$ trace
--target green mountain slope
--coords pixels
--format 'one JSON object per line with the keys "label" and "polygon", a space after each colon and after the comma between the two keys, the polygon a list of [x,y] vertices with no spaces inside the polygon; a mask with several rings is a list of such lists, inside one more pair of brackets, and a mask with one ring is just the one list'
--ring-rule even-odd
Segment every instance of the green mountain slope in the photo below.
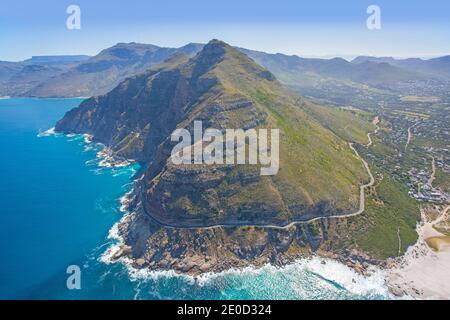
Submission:
{"label": "green mountain slope", "polygon": [[[208,271],[218,271],[250,264],[283,263],[312,251],[339,253],[339,257],[355,262],[355,253],[347,254],[352,249],[371,254],[376,259],[398,254],[398,240],[392,237],[399,230],[405,245],[414,240],[414,215],[400,209],[404,202],[414,210],[405,193],[398,193],[397,185],[378,184],[378,196],[366,190],[366,211],[360,216],[324,219],[279,229],[268,226],[283,226],[293,221],[308,221],[315,218],[355,213],[359,207],[359,186],[370,180],[361,161],[349,147],[346,140],[367,144],[367,132],[373,130],[371,123],[372,115],[358,110],[333,108],[314,104],[287,91],[271,73],[237,50],[220,41],[213,40],[191,59],[180,56],[141,74],[127,79],[106,95],[91,98],[66,114],[56,127],[56,131],[93,134],[94,139],[107,145],[117,157],[136,159],[144,165],[145,170],[136,183],[130,199],[130,214],[123,219],[119,227],[124,242],[114,258],[125,255],[132,258],[136,267],[168,268],[193,274]],[[168,158],[175,143],[169,138],[175,128],[186,128],[192,133],[194,120],[203,120],[203,128],[280,128],[280,169],[276,176],[260,176],[259,166],[243,165],[176,165]],[[389,213],[395,209],[395,223],[389,228]],[[372,261],[370,256],[361,255],[365,261]],[[401,199],[397,206],[393,199]]]}
{"label": "green mountain slope", "polygon": [[[117,154],[151,164],[144,178],[146,189],[144,203],[146,211],[160,222],[182,226],[242,223],[268,223],[283,224],[295,219],[306,220],[320,216],[343,214],[356,209],[359,204],[359,185],[368,179],[364,167],[345,142],[330,130],[326,129],[308,112],[313,106],[285,90],[269,72],[235,49],[219,41],[212,41],[197,55],[186,63],[172,68],[151,71],[125,81],[108,95],[88,100],[77,109],[70,112],[56,127],[60,131],[91,133],[97,139],[109,145]],[[227,128],[279,128],[281,132],[279,173],[274,176],[262,177],[254,166],[198,165],[174,166],[168,156],[174,144],[169,138],[171,132],[177,127],[192,128],[193,120],[204,120],[204,126],[223,130]]]}
{"label": "green mountain slope", "polygon": [[325,127],[330,130],[343,139],[350,142],[354,142],[365,145],[369,142],[368,139],[367,134],[374,131],[375,127],[372,123],[374,116],[372,113],[354,108],[342,108],[309,103],[305,103],[304,108],[310,114]]}

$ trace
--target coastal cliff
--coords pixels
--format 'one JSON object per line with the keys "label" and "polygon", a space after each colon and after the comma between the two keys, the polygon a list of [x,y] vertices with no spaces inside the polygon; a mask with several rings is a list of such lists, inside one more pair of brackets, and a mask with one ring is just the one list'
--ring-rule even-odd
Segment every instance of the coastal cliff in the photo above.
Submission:
{"label": "coastal cliff", "polygon": [[[271,73],[237,50],[218,40],[213,40],[191,59],[180,57],[124,81],[106,95],[90,98],[68,113],[55,125],[58,132],[90,134],[95,141],[103,143],[116,158],[136,160],[144,165],[143,173],[136,182],[129,203],[129,213],[122,219],[119,229],[124,243],[114,257],[127,256],[133,259],[135,266],[154,269],[172,269],[193,274],[267,263],[283,264],[314,252],[332,249],[328,242],[342,223],[339,219],[325,219],[358,211],[360,186],[370,179],[360,160],[344,140],[322,125],[309,113],[315,105],[284,89]],[[201,120],[204,127],[222,130],[229,128],[280,128],[280,170],[275,176],[260,176],[259,165],[174,165],[169,156],[175,144],[169,137],[175,128],[185,128],[192,133],[194,120]]]}

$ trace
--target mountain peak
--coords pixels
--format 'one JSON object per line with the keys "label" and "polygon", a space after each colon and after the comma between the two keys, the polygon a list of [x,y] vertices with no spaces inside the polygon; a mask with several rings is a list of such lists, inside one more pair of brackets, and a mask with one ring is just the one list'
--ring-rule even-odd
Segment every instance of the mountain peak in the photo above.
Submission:
{"label": "mountain peak", "polygon": [[233,49],[229,45],[222,41],[216,39],[212,39],[214,40],[209,41],[198,54],[196,58],[198,60],[206,62],[204,63],[214,64],[222,60],[226,53],[229,49]]}
{"label": "mountain peak", "polygon": [[239,75],[247,74],[247,80],[252,76],[254,80],[263,78],[266,80],[272,81],[276,79],[269,71],[259,65],[249,57],[237,49],[220,40],[214,39],[207,43],[199,53],[191,60],[196,64],[195,72],[196,74],[203,73],[218,67],[221,71],[221,78],[226,77],[233,78],[235,82],[239,76]]}
{"label": "mountain peak", "polygon": [[225,48],[227,47],[231,47],[230,45],[223,41],[218,39],[211,39],[206,45],[206,46],[217,47],[221,47]]}

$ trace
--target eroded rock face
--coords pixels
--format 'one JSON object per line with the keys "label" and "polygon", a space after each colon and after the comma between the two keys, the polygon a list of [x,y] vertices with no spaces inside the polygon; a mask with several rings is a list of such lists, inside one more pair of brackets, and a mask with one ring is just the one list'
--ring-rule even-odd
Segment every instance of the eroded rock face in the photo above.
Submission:
{"label": "eroded rock face", "polygon": [[121,156],[145,162],[152,158],[158,145],[168,137],[184,114],[183,106],[188,105],[191,99],[195,99],[196,95],[192,93],[192,88],[188,87],[186,78],[181,75],[179,71],[154,71],[143,75],[128,79],[107,95],[89,99],[82,103],[79,107],[69,111],[65,117],[57,123],[56,130],[60,131],[91,134],[98,141],[110,146],[117,156]]}
{"label": "eroded rock face", "polygon": [[[56,130],[62,132],[88,133],[111,149],[115,156],[137,160],[143,164],[144,171],[135,185],[130,209],[133,213],[127,216],[121,224],[120,231],[128,250],[121,254],[133,258],[137,267],[154,268],[170,268],[195,274],[206,271],[218,271],[250,264],[283,263],[318,249],[326,237],[326,226],[321,222],[296,226],[282,230],[262,227],[268,225],[285,225],[294,220],[306,221],[314,218],[340,214],[356,208],[358,204],[358,182],[364,178],[364,170],[342,140],[316,122],[301,109],[299,99],[283,89],[272,74],[241,53],[220,41],[213,40],[193,58],[186,62],[154,69],[124,81],[107,95],[90,98],[68,113],[56,126]],[[224,130],[228,128],[280,128],[280,172],[275,176],[261,176],[259,165],[174,165],[169,158],[175,143],[169,138],[175,128],[185,128],[193,133],[193,122],[201,119],[204,128]],[[261,227],[246,227],[242,225],[253,225]]]}
{"label": "eroded rock face", "polygon": [[282,265],[308,255],[312,252],[308,242],[312,236],[307,228],[295,227],[285,230],[277,230],[252,227],[231,228],[187,229],[165,228],[158,225],[146,214],[132,213],[121,222],[120,231],[126,243],[130,243],[133,252],[123,252],[122,255],[134,259],[136,268],[148,268],[153,270],[164,269],[171,269],[178,272],[196,275],[206,272],[218,272],[251,265],[256,266],[261,266],[267,263]]}

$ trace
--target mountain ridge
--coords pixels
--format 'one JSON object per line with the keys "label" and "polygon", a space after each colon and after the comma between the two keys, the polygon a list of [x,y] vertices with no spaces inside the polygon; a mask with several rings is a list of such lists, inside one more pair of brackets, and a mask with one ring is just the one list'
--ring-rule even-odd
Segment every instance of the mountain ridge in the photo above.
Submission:
{"label": "mountain ridge", "polygon": [[377,63],[383,62],[406,69],[432,75],[441,77],[445,79],[450,80],[450,55],[443,56],[429,59],[414,58],[398,59],[391,57],[383,57],[361,56],[355,58],[351,62],[355,64],[358,64],[369,61]]}
{"label": "mountain ridge", "polygon": [[[193,273],[209,270],[219,271],[231,264],[240,265],[280,259],[284,256],[297,256],[304,253],[303,247],[317,248],[320,242],[319,238],[315,239],[309,225],[293,226],[297,231],[289,235],[289,244],[283,244],[284,230],[254,230],[244,235],[237,222],[282,224],[299,217],[305,219],[345,214],[359,205],[359,186],[369,179],[364,167],[345,141],[321,125],[307,110],[315,105],[285,90],[272,74],[241,52],[218,40],[212,40],[202,50],[189,60],[163,68],[150,70],[127,79],[106,95],[88,99],[77,108],[70,111],[56,126],[57,132],[87,133],[93,135],[94,141],[102,142],[116,155],[137,160],[144,164],[144,173],[136,183],[130,202],[132,213],[124,218],[120,226],[125,248],[130,247],[115,255],[127,255],[142,267],[163,268],[169,263],[176,270]],[[205,128],[280,128],[280,172],[274,177],[260,177],[258,166],[244,165],[237,166],[221,165],[174,165],[169,158],[174,143],[169,138],[174,128],[185,128],[192,132],[193,120],[203,120]],[[171,230],[158,225],[152,219],[168,223],[181,223],[185,226],[213,223],[237,223],[230,231],[193,229]],[[151,243],[165,239],[163,246],[155,247]],[[207,252],[196,245],[203,239]],[[197,263],[192,262],[191,255],[201,256]],[[214,250],[214,245],[224,246],[220,251]],[[244,247],[237,244],[241,241],[247,243]],[[249,240],[259,237],[258,241]]]}
{"label": "mountain ridge", "polygon": [[[398,60],[390,58],[357,57],[350,62],[340,58],[325,59],[313,58],[304,58],[294,55],[289,56],[281,53],[271,54],[242,48],[238,48],[243,52],[274,73],[281,82],[302,95],[321,98],[320,91],[333,91],[340,90],[339,86],[356,93],[368,85],[372,87],[395,92],[402,89],[402,84],[414,81],[426,81],[433,78],[446,80],[450,78],[450,69],[447,56],[426,60],[412,58],[403,60]],[[56,97],[92,96],[106,93],[127,77],[143,72],[152,66],[161,63],[172,55],[181,54],[192,56],[202,48],[203,44],[193,43],[177,48],[160,47],[155,45],[130,42],[132,43],[119,43],[103,50],[97,55],[86,60],[85,56],[68,56],[74,69],[70,70],[68,62],[59,75],[52,73],[44,74],[35,86],[30,88],[30,83],[35,83],[37,79],[30,80],[24,79],[23,83],[9,80],[27,64],[50,64],[44,58],[29,59],[19,63],[0,63],[0,95],[19,96]],[[331,101],[339,104],[339,100],[331,97]],[[80,62],[73,65],[77,57]],[[390,65],[384,65],[380,63],[385,62]]]}

